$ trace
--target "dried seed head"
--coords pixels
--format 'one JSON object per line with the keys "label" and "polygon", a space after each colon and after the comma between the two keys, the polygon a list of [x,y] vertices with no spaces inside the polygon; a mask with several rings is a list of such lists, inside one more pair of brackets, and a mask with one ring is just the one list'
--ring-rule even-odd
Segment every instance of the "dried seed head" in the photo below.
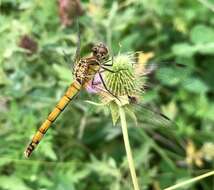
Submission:
{"label": "dried seed head", "polygon": [[20,47],[25,49],[29,51],[27,54],[27,55],[31,55],[37,52],[38,48],[38,44],[37,43],[31,36],[27,35],[23,35],[20,40],[19,45]]}
{"label": "dried seed head", "polygon": [[59,13],[61,21],[61,23],[64,27],[68,27],[68,26],[72,25],[73,22],[75,17],[80,16],[83,14],[83,9],[81,5],[81,1],[79,0],[58,0],[59,6]]}

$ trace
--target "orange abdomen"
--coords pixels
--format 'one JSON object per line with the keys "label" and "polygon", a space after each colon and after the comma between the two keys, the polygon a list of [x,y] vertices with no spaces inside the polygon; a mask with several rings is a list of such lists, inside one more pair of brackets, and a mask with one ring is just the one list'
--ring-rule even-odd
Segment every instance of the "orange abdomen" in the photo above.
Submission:
{"label": "orange abdomen", "polygon": [[28,157],[32,154],[33,151],[39,143],[44,135],[51,125],[57,118],[60,114],[65,108],[68,104],[75,96],[80,90],[82,86],[81,85],[78,81],[74,81],[69,87],[64,95],[59,101],[53,110],[48,116],[36,133],[32,139],[31,143],[30,143],[25,151],[25,156]]}

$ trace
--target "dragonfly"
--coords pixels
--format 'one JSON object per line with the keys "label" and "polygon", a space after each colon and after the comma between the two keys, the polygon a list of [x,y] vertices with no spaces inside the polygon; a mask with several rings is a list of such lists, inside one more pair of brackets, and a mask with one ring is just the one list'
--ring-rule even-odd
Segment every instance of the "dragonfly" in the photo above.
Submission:
{"label": "dragonfly", "polygon": [[[114,73],[115,71],[111,70],[110,66],[113,66],[113,56],[111,60],[110,58],[108,47],[102,42],[94,45],[91,50],[91,55],[86,57],[80,58],[80,33],[78,28],[78,40],[77,47],[74,59],[74,67],[73,71],[74,77],[74,81],[70,85],[65,93],[62,97],[58,102],[52,111],[47,117],[46,119],[39,128],[33,137],[31,141],[27,147],[24,153],[27,158],[31,156],[32,153],[38,145],[47,131],[57,118],[60,114],[66,107],[78,94],[83,88],[87,88],[89,84],[95,85],[97,74],[99,77],[99,81],[104,89],[108,94],[114,98],[116,98],[120,101],[117,96],[110,91],[106,85],[102,75],[103,72],[106,71]],[[149,118],[153,120],[153,124],[156,119],[160,123],[164,125],[167,123],[173,123],[168,117],[160,113],[158,113],[147,107],[142,106],[136,106],[134,107],[138,107],[142,115],[146,116],[143,118]],[[146,76],[154,71],[154,67],[149,67],[145,72]],[[164,65],[162,68],[168,67],[168,65]],[[131,103],[131,96],[130,101]],[[164,73],[165,78],[166,77]],[[145,120],[144,123],[145,125]]]}
{"label": "dragonfly", "polygon": [[74,75],[75,79],[74,80],[70,85],[65,93],[56,105],[45,121],[44,121],[35,134],[26,149],[24,153],[27,158],[31,156],[32,153],[39,143],[47,131],[54,122],[65,108],[74,98],[82,88],[86,87],[91,80],[93,85],[93,82],[96,74],[98,74],[104,87],[107,92],[113,96],[114,96],[108,89],[105,84],[104,80],[101,73],[104,71],[113,72],[108,66],[112,66],[113,62],[109,63],[110,62],[109,57],[109,51],[107,46],[103,43],[102,42],[94,45],[91,50],[91,55],[86,57],[81,58],[80,55],[80,34],[78,31],[78,42],[74,60]]}

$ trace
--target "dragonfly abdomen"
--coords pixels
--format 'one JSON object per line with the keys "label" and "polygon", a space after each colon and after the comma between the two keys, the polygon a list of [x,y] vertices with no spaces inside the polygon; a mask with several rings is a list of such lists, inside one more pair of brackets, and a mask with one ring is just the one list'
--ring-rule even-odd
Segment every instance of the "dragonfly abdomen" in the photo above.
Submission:
{"label": "dragonfly abdomen", "polygon": [[73,98],[80,90],[82,86],[83,87],[91,80],[93,80],[94,76],[98,73],[101,67],[101,61],[103,61],[107,60],[109,56],[107,47],[103,44],[102,43],[97,45],[92,48],[92,56],[80,59],[79,58],[79,53],[80,47],[79,45],[76,52],[75,61],[78,61],[77,62],[74,69],[75,80],[70,86],[64,95],[60,100],[53,110],[48,116],[46,120],[43,123],[34,136],[31,142],[28,146],[25,152],[25,156],[28,157],[32,154],[33,151],[39,143],[44,135],[51,125],[57,118],[59,115]]}
{"label": "dragonfly abdomen", "polygon": [[78,81],[74,81],[69,87],[64,95],[59,101],[58,103],[53,110],[48,116],[47,118],[40,127],[34,136],[31,142],[28,146],[25,152],[25,156],[28,157],[32,154],[33,151],[39,143],[44,135],[51,125],[57,118],[60,114],[65,108],[68,104],[80,90],[81,89],[81,85]]}

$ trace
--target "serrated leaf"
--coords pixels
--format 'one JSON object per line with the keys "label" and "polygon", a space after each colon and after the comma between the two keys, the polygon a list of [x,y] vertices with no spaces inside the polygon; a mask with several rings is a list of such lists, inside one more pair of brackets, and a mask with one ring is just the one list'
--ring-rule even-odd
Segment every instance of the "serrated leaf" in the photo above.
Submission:
{"label": "serrated leaf", "polygon": [[112,119],[113,125],[117,125],[116,124],[119,118],[119,114],[118,105],[116,103],[112,102],[111,102],[109,106],[110,106],[110,108]]}

